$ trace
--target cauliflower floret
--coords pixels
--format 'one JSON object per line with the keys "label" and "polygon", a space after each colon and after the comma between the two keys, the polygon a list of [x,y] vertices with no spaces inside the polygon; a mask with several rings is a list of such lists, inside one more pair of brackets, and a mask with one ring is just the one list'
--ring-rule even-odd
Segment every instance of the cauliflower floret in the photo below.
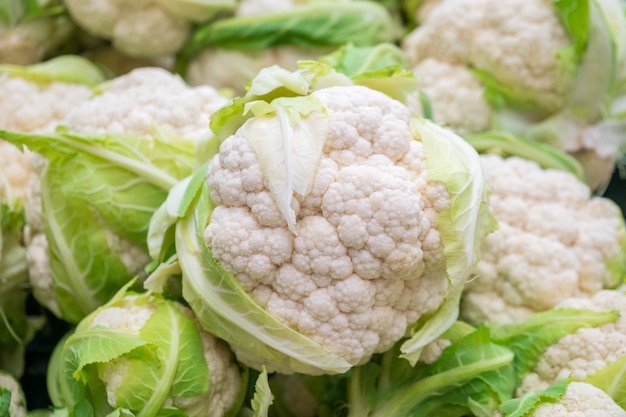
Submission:
{"label": "cauliflower floret", "polygon": [[428,57],[455,64],[470,64],[475,33],[481,26],[485,17],[485,8],[490,0],[443,0],[431,6],[427,15],[418,27],[404,37],[402,41],[402,48],[405,53],[408,65],[412,67]]}
{"label": "cauliflower floret", "polygon": [[476,278],[467,284],[462,303],[461,316],[473,323],[487,321],[520,322],[535,312],[550,309],[566,298],[592,294],[603,289],[617,286],[622,276],[625,232],[620,209],[610,200],[598,197],[592,198],[588,187],[571,174],[555,170],[544,170],[535,163],[515,157],[504,159],[495,155],[482,155],[481,160],[491,187],[490,206],[500,225],[499,229],[487,237],[481,249],[481,257],[475,268]]}
{"label": "cauliflower floret", "polygon": [[450,198],[444,185],[429,181],[421,143],[412,139],[408,109],[400,103],[370,89],[355,86],[326,88],[311,93],[326,107],[330,129],[310,192],[304,197],[295,194],[291,206],[296,213],[296,235],[290,232],[264,182],[256,155],[241,130],[225,140],[207,169],[207,184],[216,205],[204,236],[216,259],[239,280],[244,290],[270,314],[295,330],[326,347],[355,365],[366,362],[373,353],[387,350],[406,333],[407,327],[423,315],[435,312],[449,288],[447,280],[441,278],[445,271],[443,247],[436,225],[436,214],[449,207]]}
{"label": "cauliflower floret", "polygon": [[[544,402],[531,412],[524,415],[527,417],[622,417],[626,416],[626,411],[619,406],[610,396],[600,389],[590,384],[581,382],[570,382],[565,393],[557,402]],[[493,417],[501,417],[501,413],[496,413]]]}
{"label": "cauliflower floret", "polygon": [[156,1],[147,0],[121,2],[117,1],[83,0],[69,0],[65,3],[72,18],[75,22],[90,34],[110,40],[116,48],[132,56],[163,56],[175,53],[182,47],[190,32],[191,26],[190,22],[171,13]]}
{"label": "cauliflower floret", "polygon": [[0,140],[0,166],[3,168],[0,171],[0,202],[5,202],[11,204],[16,201],[23,201],[27,198],[31,184],[37,177],[29,162],[29,157],[11,143]]}
{"label": "cauliflower floret", "polygon": [[626,355],[626,296],[623,292],[615,290],[602,290],[590,297],[573,297],[562,301],[554,308],[572,308],[599,311],[609,311],[616,310],[620,311],[620,317],[614,322],[597,327],[584,327],[562,338],[556,343],[550,346],[542,353],[533,369],[524,379],[518,388],[516,395],[522,395],[530,391],[542,391],[554,382],[570,377],[576,380],[581,381],[610,364],[620,359]]}
{"label": "cauliflower floret", "polygon": [[[458,133],[466,133],[487,130],[491,124],[491,109],[484,96],[484,88],[481,82],[463,65],[456,65],[430,58],[425,58],[412,69],[419,80],[422,91],[426,93],[431,101],[433,116],[433,120],[439,124],[453,127]],[[413,108],[414,113],[422,113],[418,108]],[[415,99],[415,95],[411,94],[408,99]]]}
{"label": "cauliflower floret", "polygon": [[[209,389],[201,395],[189,396],[176,396],[168,398],[165,405],[173,406],[185,411],[186,415],[193,416],[223,416],[233,407],[238,396],[242,382],[238,365],[234,360],[233,354],[225,343],[202,329],[193,312],[188,308],[177,302],[173,302],[179,311],[194,322],[202,344],[204,357],[208,368],[209,384]],[[119,330],[139,336],[142,329],[158,308],[158,304],[142,301],[138,302],[138,296],[127,295],[123,298],[115,301],[114,305],[108,305],[98,311],[92,319],[88,327],[102,326],[110,329]],[[117,390],[124,382],[124,375],[131,365],[131,359],[125,356],[120,356],[100,366],[99,375],[106,387],[106,395],[108,403],[114,407],[118,407]]]}

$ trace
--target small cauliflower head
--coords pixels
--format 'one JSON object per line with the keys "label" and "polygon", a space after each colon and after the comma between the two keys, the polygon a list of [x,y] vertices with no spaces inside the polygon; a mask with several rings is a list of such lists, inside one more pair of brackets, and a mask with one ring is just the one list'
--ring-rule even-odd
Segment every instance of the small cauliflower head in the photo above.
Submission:
{"label": "small cauliflower head", "polygon": [[29,195],[31,184],[37,177],[29,161],[29,156],[12,144],[8,142],[0,140],[0,165],[2,168],[0,171],[0,203],[8,204],[14,206],[16,203],[21,206]]}
{"label": "small cauliflower head", "polygon": [[488,154],[480,156],[491,188],[489,203],[500,226],[498,230],[487,237],[481,249],[481,256],[474,270],[476,277],[467,284],[461,306],[461,317],[472,323],[489,321],[521,322],[535,312],[549,310],[566,298],[593,294],[605,288],[615,288],[621,283],[626,272],[626,231],[622,214],[618,206],[609,199],[591,196],[589,188],[572,174],[554,169],[543,169],[534,162],[516,157],[506,158]]}
{"label": "small cauliflower head", "polygon": [[167,1],[157,0],[137,0],[129,1],[107,0],[66,0],[65,4],[70,15],[76,24],[91,35],[110,40],[115,48],[131,56],[140,57],[161,57],[175,54],[184,44],[191,32],[193,24],[209,19],[219,12],[233,10],[235,1],[206,1],[201,3],[182,0]]}
{"label": "small cauliflower head", "polygon": [[582,382],[596,373],[619,361],[623,363],[626,356],[626,294],[619,290],[603,290],[589,297],[573,297],[562,301],[554,308],[572,308],[595,311],[603,311],[607,312],[617,310],[620,314],[616,321],[596,327],[584,327],[562,338],[556,343],[545,349],[538,359],[534,367],[524,378],[517,390],[516,395],[520,396],[532,391],[542,391],[555,382],[569,378]]}
{"label": "small cauliflower head", "polygon": [[[81,321],[74,332],[58,346],[51,372],[50,384],[69,384],[82,387],[72,392],[51,390],[54,405],[72,408],[82,399],[97,411],[101,400],[109,410],[124,409],[150,416],[160,415],[163,410],[175,410],[191,417],[222,417],[240,406],[240,391],[245,385],[243,374],[227,344],[202,329],[190,309],[179,303],[148,293],[139,294],[128,292],[122,293]],[[63,382],[69,367],[77,367],[71,371],[89,378]],[[90,351],[89,343],[113,342],[99,345],[97,353]],[[79,397],[86,390],[92,392],[88,399]],[[81,364],[72,361],[79,357]],[[87,335],[92,342],[84,342]],[[89,385],[98,386],[96,391]]]}

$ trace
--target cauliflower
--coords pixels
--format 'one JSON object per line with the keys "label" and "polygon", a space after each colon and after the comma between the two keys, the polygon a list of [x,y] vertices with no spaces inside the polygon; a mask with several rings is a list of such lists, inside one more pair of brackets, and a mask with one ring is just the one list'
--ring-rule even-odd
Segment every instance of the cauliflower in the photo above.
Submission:
{"label": "cauliflower", "polygon": [[615,76],[624,65],[626,19],[621,2],[614,0],[594,0],[573,6],[541,0],[515,0],[504,3],[492,0],[444,0],[421,5],[415,13],[420,24],[403,38],[402,45],[409,65],[420,80],[420,88],[427,93],[432,103],[434,120],[463,134],[499,130],[505,130],[533,140],[550,143],[582,159],[593,190],[600,189],[606,182],[620,153],[625,149],[619,108],[621,82]]}
{"label": "cauliflower", "polygon": [[53,130],[64,118],[68,113],[90,98],[94,92],[88,85],[64,82],[39,83],[20,77],[13,77],[8,74],[0,74],[0,96],[11,98],[0,101],[0,125],[1,129],[25,132],[39,132]]}
{"label": "cauliflower", "polygon": [[[453,65],[461,65],[486,71],[502,83],[526,94],[534,94],[542,98],[540,105],[547,107],[546,111],[554,111],[564,104],[566,86],[563,68],[559,67],[559,60],[555,59],[571,42],[552,3],[541,0],[516,0],[505,3],[489,0],[444,0],[435,5],[420,25],[402,40],[409,66],[416,67],[423,61],[429,58]],[[453,112],[456,105],[455,100],[462,101],[462,96],[456,99],[445,96],[432,95],[431,99],[435,102],[441,100],[441,106],[444,111],[451,106]],[[424,80],[425,88],[432,82],[432,78]]]}
{"label": "cauliflower", "polygon": [[[245,380],[238,365],[226,344],[201,328],[191,310],[176,301],[170,301],[149,293],[137,294],[127,292],[116,297],[80,322],[75,332],[58,346],[50,370],[49,384],[66,384],[62,370],[76,365],[73,354],[81,358],[81,364],[73,370],[78,373],[89,373],[94,377],[82,380],[79,384],[101,387],[89,397],[90,406],[99,407],[98,402],[105,401],[113,409],[127,409],[135,412],[140,411],[147,416],[157,416],[162,409],[176,410],[190,417],[224,416],[241,406],[241,390],[245,388]],[[80,391],[52,390],[52,401],[57,406],[65,406],[71,410],[81,400]],[[117,339],[118,347],[106,351],[113,345],[107,344],[100,348],[102,357],[94,360],[84,343],[86,339],[103,342]],[[142,371],[150,374],[137,377]]]}
{"label": "cauliflower", "polygon": [[444,185],[429,181],[421,144],[411,140],[406,107],[366,88],[355,87],[347,88],[336,87],[313,92],[329,113],[331,129],[310,191],[306,197],[291,201],[299,213],[295,236],[289,230],[262,178],[262,168],[243,132],[237,133],[223,142],[218,155],[211,162],[207,171],[207,183],[216,206],[204,236],[215,257],[226,269],[235,273],[244,290],[271,314],[292,328],[336,352],[353,364],[364,363],[373,353],[389,349],[420,316],[435,312],[448,291],[448,281],[440,279],[445,267],[442,243],[436,225],[437,214],[449,207],[450,197]]}
{"label": "cauliflower", "polygon": [[[39,133],[54,130],[69,112],[88,100],[93,95],[93,85],[104,80],[104,77],[96,67],[81,58],[73,56],[62,56],[39,64],[27,66],[7,66],[0,70],[0,95],[11,99],[0,100],[0,129],[29,133]],[[24,232],[20,231],[21,240],[28,246],[34,244],[33,248],[37,247],[35,236],[43,231],[43,226],[39,193],[40,183],[40,175],[45,166],[46,162],[42,156],[27,149],[21,149],[10,143],[0,139],[0,161],[2,161],[0,172],[0,203],[7,203],[16,209],[23,210],[23,216],[26,222]],[[30,282],[35,298],[40,301],[47,300],[50,289],[50,285],[45,276],[38,275],[36,263],[47,262],[47,256],[42,258],[35,248],[26,252]],[[48,307],[53,311],[59,312],[58,306],[52,301]]]}
{"label": "cauliflower", "polygon": [[613,288],[621,284],[626,270],[626,232],[621,212],[618,206],[608,199],[590,196],[590,189],[572,174],[562,171],[540,168],[537,163],[516,157],[505,158],[495,155],[480,155],[492,192],[488,201],[501,228],[487,237],[481,249],[481,257],[474,270],[476,277],[467,284],[461,306],[461,316],[472,323],[487,321],[520,322],[535,312],[551,309],[567,297],[591,295],[605,288]]}
{"label": "cauliflower", "polygon": [[571,334],[563,337],[556,343],[548,347],[541,355],[532,370],[525,377],[515,393],[519,396],[531,391],[542,391],[554,382],[569,378],[580,381],[584,380],[626,356],[626,296],[622,291],[612,290],[603,290],[589,297],[584,296],[568,298],[559,303],[555,308],[572,308],[596,311],[609,311],[616,310],[620,312],[620,316],[616,321],[597,327],[584,327]]}
{"label": "cauliflower", "polygon": [[[421,318],[430,318],[435,337],[454,321],[460,290],[475,257],[475,246],[492,228],[491,215],[479,201],[486,197],[481,168],[474,149],[457,136],[433,124],[413,117],[405,105],[374,89],[352,84],[350,80],[321,64],[309,63],[293,73],[278,67],[267,68],[252,81],[248,94],[214,115],[212,125],[221,143],[219,153],[185,187],[198,187],[200,175],[205,175],[207,188],[199,188],[211,205],[199,201],[176,224],[176,249],[187,289],[185,298],[196,311],[202,311],[203,324],[214,331],[229,327],[225,323],[217,327],[207,314],[210,309],[242,329],[240,336],[216,333],[230,342],[238,358],[249,366],[282,372],[335,373],[368,361],[373,353],[389,350]],[[230,291],[212,289],[223,285],[210,271],[223,267]],[[435,171],[428,155],[431,138],[436,144],[431,158],[445,160]],[[452,241],[447,247],[440,228],[454,228],[448,235]],[[449,178],[465,178],[472,185],[450,184]],[[421,333],[405,345],[416,346]],[[255,348],[257,336],[267,344]],[[408,355],[419,356],[419,346]],[[181,191],[169,195],[174,202]],[[466,193],[467,199],[462,204],[459,195]],[[283,352],[277,361],[274,350]]]}
{"label": "cauliflower", "polygon": [[[161,68],[146,67],[136,69],[99,86],[100,92],[67,113],[64,118],[56,123],[74,134],[92,135],[97,134],[116,134],[140,136],[151,142],[164,141],[166,146],[187,151],[207,135],[209,116],[226,103],[227,99],[208,86],[191,88],[179,77]],[[34,291],[39,302],[61,317],[69,321],[77,321],[94,307],[94,302],[87,302],[80,309],[82,313],[69,313],[58,306],[59,290],[72,297],[78,292],[88,291],[83,284],[76,284],[75,280],[67,278],[71,272],[58,273],[51,263],[50,252],[69,251],[72,244],[61,240],[63,226],[57,225],[48,232],[44,232],[44,223],[55,224],[51,215],[43,222],[41,218],[42,191],[49,195],[43,202],[43,207],[61,218],[64,212],[76,212],[81,210],[62,200],[54,201],[49,190],[42,190],[40,183],[35,182],[29,198],[35,210],[29,210],[27,217],[29,228],[27,253]],[[111,209],[110,195],[106,194],[101,200],[88,197],[88,205],[105,204],[96,211],[89,209],[84,218],[92,217],[101,230],[106,248],[102,257],[110,254],[121,263],[124,270],[112,275],[130,277],[141,273],[150,259],[145,248],[145,236],[139,240],[132,237],[147,225],[125,223],[122,233],[105,217]],[[182,177],[186,175],[187,163],[182,158],[173,162],[160,161],[159,170],[174,165],[175,175]],[[62,257],[58,268],[67,268],[75,273],[81,266],[69,266],[73,261]],[[115,286],[107,290],[98,283],[98,290],[92,289],[95,293],[118,290]],[[49,152],[53,156],[56,149],[47,149],[51,144],[39,143],[43,148],[43,153]],[[151,154],[154,158],[160,157],[157,145],[153,142]],[[52,233],[56,241],[50,249],[48,233]],[[109,264],[107,270],[99,269],[98,276],[115,269]],[[178,180],[173,178],[161,186],[167,188]],[[90,263],[82,267],[88,271],[95,267]],[[52,183],[50,179],[47,187],[60,186]],[[137,209],[146,218],[145,209]],[[90,300],[95,295],[85,296],[84,300]],[[70,189],[65,179],[62,186]],[[82,192],[92,194],[94,190],[90,189]],[[128,210],[125,205],[116,210]],[[150,196],[146,201],[154,200],[155,196]],[[112,294],[100,294],[107,298]],[[113,143],[112,138],[105,141]],[[76,278],[84,281],[88,278]]]}
{"label": "cauliflower", "polygon": [[[524,414],[525,417],[617,417],[622,417],[626,416],[626,411],[622,408],[608,395],[600,389],[590,384],[582,382],[572,382],[567,385],[565,393],[558,400],[552,401],[543,401],[530,411]],[[493,417],[498,417],[509,416],[500,412],[496,412]]]}
{"label": "cauliflower", "polygon": [[190,34],[193,24],[208,20],[220,11],[230,11],[234,6],[235,1],[211,1],[199,3],[182,0],[171,1],[149,0],[136,0],[127,2],[91,0],[67,0],[65,3],[72,18],[82,29],[94,36],[110,40],[115,48],[131,56],[142,57],[161,57],[174,54],[182,47]]}

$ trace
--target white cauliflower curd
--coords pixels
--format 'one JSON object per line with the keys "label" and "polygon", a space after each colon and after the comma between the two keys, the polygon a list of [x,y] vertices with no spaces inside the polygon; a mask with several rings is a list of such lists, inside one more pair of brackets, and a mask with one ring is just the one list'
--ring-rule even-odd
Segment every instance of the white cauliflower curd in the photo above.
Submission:
{"label": "white cauliflower curd", "polygon": [[487,237],[482,247],[481,257],[474,270],[476,277],[467,284],[463,298],[461,316],[472,323],[487,321],[521,322],[535,312],[549,310],[566,298],[593,294],[605,288],[615,288],[623,279],[625,269],[626,233],[621,212],[616,204],[607,198],[592,197],[589,188],[572,174],[554,169],[542,169],[537,163],[515,157],[505,158],[495,155],[480,155],[491,189],[490,206],[500,226],[498,230]]}
{"label": "white cauliflower curd", "polygon": [[221,95],[211,86],[190,87],[178,76],[164,69],[156,67],[142,67],[117,77],[101,87],[103,91],[68,114],[63,123],[69,130],[88,133],[134,134],[152,136],[159,134],[157,128],[164,128],[181,139],[196,140],[207,133],[209,116],[218,109],[227,103],[227,98]]}

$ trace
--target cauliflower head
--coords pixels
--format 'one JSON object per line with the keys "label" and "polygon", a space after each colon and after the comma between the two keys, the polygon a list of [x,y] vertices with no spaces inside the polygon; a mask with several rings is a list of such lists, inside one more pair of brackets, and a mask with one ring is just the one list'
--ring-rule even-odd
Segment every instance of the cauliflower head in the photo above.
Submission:
{"label": "cauliflower head", "polygon": [[402,104],[364,87],[334,87],[313,92],[328,112],[330,129],[309,193],[302,198],[294,198],[291,203],[297,213],[296,233],[291,233],[263,178],[262,168],[249,142],[241,131],[226,139],[207,170],[207,183],[216,206],[204,236],[216,259],[228,270],[234,273],[245,291],[272,315],[292,328],[336,352],[353,364],[364,363],[373,353],[387,350],[406,333],[407,327],[423,315],[435,312],[448,291],[448,281],[441,278],[445,271],[443,246],[436,224],[437,214],[449,207],[450,198],[445,186],[428,180],[424,151],[420,143],[412,140],[407,109]]}
{"label": "cauliflower head", "polygon": [[403,38],[402,45],[409,66],[420,80],[421,90],[430,97],[434,120],[464,134],[498,130],[506,130],[533,140],[552,144],[580,159],[594,190],[602,190],[624,148],[623,129],[620,119],[621,109],[620,73],[624,65],[626,19],[623,12],[623,4],[616,0],[594,0],[574,5],[540,0],[514,0],[505,3],[493,0],[443,0],[421,4],[415,14],[420,24]]}
{"label": "cauliflower head", "polygon": [[[93,93],[93,86],[104,80],[104,76],[96,66],[79,57],[67,55],[58,57],[35,65],[7,65],[0,68],[0,94],[11,99],[2,100],[0,104],[0,129],[25,133],[41,133],[54,130],[64,119],[66,115],[81,104],[89,100]],[[18,147],[0,138],[0,160],[2,164],[0,175],[0,202],[7,202],[12,206],[24,211],[25,224],[22,241],[27,247],[26,254],[29,276],[35,297],[53,311],[58,311],[56,303],[50,300],[49,286],[47,276],[38,274],[40,265],[47,265],[48,258],[37,251],[28,249],[36,235],[43,232],[43,226],[40,193],[40,175],[46,163],[45,158],[25,147]]]}
{"label": "cauliflower head", "polygon": [[[122,292],[81,321],[74,332],[57,346],[50,372],[49,384],[67,384],[63,370],[77,366],[73,361],[73,354],[82,359],[75,372],[91,376],[77,383],[89,389],[91,384],[102,388],[85,400],[97,411],[102,406],[98,401],[105,401],[109,410],[126,409],[136,412],[141,410],[145,415],[155,416],[164,409],[174,409],[189,416],[223,416],[238,408],[241,398],[240,391],[245,385],[245,377],[227,344],[202,329],[191,310],[180,303],[148,293],[140,294]],[[71,392],[51,389],[53,403],[73,409],[80,400],[81,389]],[[83,341],[87,334],[94,341],[117,340],[116,347],[108,344],[99,348],[101,357],[95,357]],[[136,377],[145,371],[151,376]]]}
{"label": "cauliflower head", "polygon": [[[571,42],[552,3],[541,0],[516,0],[506,3],[490,0],[471,1],[467,0],[444,0],[433,5],[419,26],[404,38],[402,47],[405,52],[409,66],[416,68],[419,76],[419,65],[423,60],[432,59],[454,65],[461,65],[467,68],[486,71],[503,84],[526,95],[540,97],[540,106],[545,106],[547,111],[554,111],[564,104],[568,79],[558,57]],[[448,107],[452,112],[456,106],[445,96],[441,97],[435,94],[431,97],[434,103],[441,101],[443,115]],[[424,88],[428,88],[435,80],[431,77],[423,79]],[[483,84],[473,72],[474,83]],[[455,101],[462,102],[463,98],[459,96]]]}
{"label": "cauliflower head", "polygon": [[[228,101],[210,86],[191,88],[179,77],[161,68],[146,67],[137,69],[99,85],[100,93],[92,96],[70,111],[57,123],[70,131],[81,134],[114,134],[139,135],[155,142],[159,140],[184,143],[186,147],[194,148],[196,142],[207,133],[209,116]],[[27,253],[32,284],[38,301],[58,315],[70,319],[59,308],[57,291],[64,287],[70,294],[75,293],[74,287],[65,285],[66,278],[60,276],[65,274],[53,273],[50,261],[50,246],[44,230],[44,222],[41,216],[42,203],[41,184],[37,181],[31,185],[27,218],[29,232],[27,238]],[[141,273],[150,259],[144,246],[121,235],[98,217],[103,229],[107,248],[121,263],[126,274],[130,277]],[[47,209],[51,211],[52,200],[44,198]],[[45,169],[45,161],[38,169]],[[60,233],[56,233],[55,239],[60,239]],[[105,205],[103,211],[111,210]],[[49,214],[48,223],[53,218]],[[77,317],[73,317],[71,321],[77,321]],[[126,223],[125,228],[131,227]]]}
{"label": "cauliflower head", "polygon": [[542,169],[537,163],[517,157],[504,158],[489,154],[480,156],[491,188],[490,205],[501,228],[485,238],[480,258],[474,270],[476,277],[466,286],[461,307],[461,316],[472,323],[487,321],[520,322],[535,312],[551,309],[566,298],[593,294],[605,288],[615,288],[622,282],[626,269],[626,231],[621,211],[611,200],[600,197],[592,197],[589,188],[572,174],[554,169]]}
{"label": "cauliflower head", "polygon": [[516,391],[516,395],[522,395],[531,391],[542,391],[554,382],[569,378],[579,381],[583,381],[595,373],[620,360],[626,356],[626,296],[623,291],[613,290],[602,290],[591,296],[572,297],[562,301],[554,308],[572,308],[596,311],[619,311],[620,315],[616,321],[597,327],[584,327],[562,338],[556,343],[550,346],[542,353],[531,372],[527,374]]}

